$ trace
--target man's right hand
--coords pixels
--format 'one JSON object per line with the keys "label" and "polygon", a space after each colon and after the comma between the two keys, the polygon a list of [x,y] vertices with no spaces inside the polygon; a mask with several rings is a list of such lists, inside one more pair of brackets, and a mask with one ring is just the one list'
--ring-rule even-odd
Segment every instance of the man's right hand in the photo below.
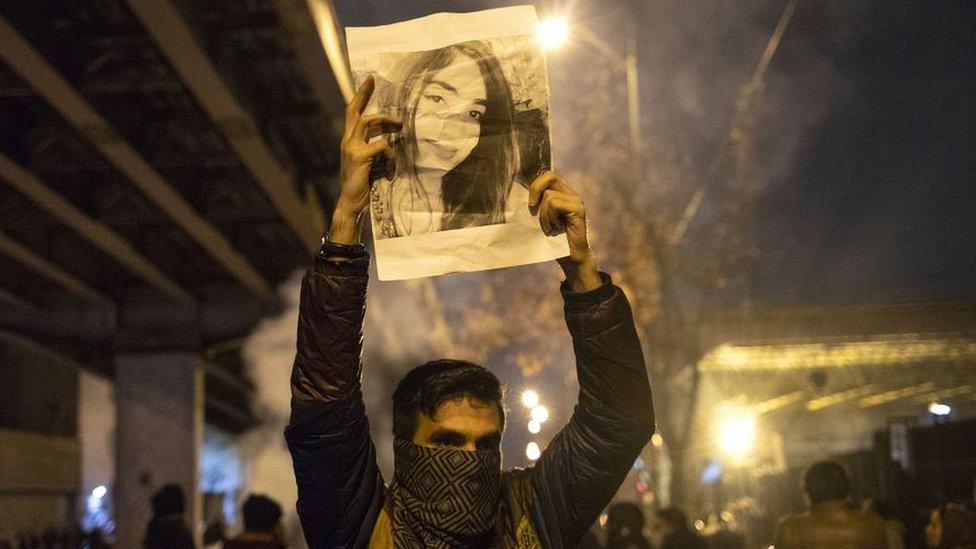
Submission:
{"label": "man's right hand", "polygon": [[379,155],[383,155],[392,160],[395,156],[393,149],[388,140],[383,136],[369,143],[369,139],[382,125],[398,129],[402,126],[402,120],[398,117],[382,113],[363,116],[363,112],[366,107],[375,88],[374,78],[371,74],[364,81],[353,98],[346,107],[345,123],[340,152],[339,195],[333,213],[328,238],[332,243],[350,245],[358,243],[360,238],[359,220],[369,201],[370,182],[369,177],[373,159]]}

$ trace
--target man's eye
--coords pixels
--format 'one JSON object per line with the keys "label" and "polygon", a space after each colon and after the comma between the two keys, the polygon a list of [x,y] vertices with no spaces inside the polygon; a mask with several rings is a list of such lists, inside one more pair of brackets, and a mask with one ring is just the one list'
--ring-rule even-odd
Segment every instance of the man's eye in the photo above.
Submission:
{"label": "man's eye", "polygon": [[440,438],[440,439],[431,440],[435,446],[441,448],[456,448],[461,447],[464,445],[463,441],[456,440],[451,438]]}
{"label": "man's eye", "polygon": [[473,119],[477,121],[480,121],[483,116],[483,112],[473,110],[469,112],[469,116]]}
{"label": "man's eye", "polygon": [[444,102],[445,101],[443,96],[434,94],[431,94],[424,96],[428,99],[436,104],[439,104]]}

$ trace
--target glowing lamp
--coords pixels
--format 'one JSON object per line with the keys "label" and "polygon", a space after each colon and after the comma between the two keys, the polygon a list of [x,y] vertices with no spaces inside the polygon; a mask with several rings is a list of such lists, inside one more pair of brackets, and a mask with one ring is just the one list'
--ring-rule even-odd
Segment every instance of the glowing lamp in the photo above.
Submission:
{"label": "glowing lamp", "polygon": [[720,418],[718,425],[718,442],[722,450],[727,454],[733,457],[741,457],[746,455],[752,448],[755,441],[756,417],[754,413],[743,410],[731,413]]}
{"label": "glowing lamp", "polygon": [[549,416],[549,411],[544,405],[538,405],[533,407],[531,411],[531,419],[541,424],[548,420]]}
{"label": "glowing lamp", "polygon": [[538,31],[538,38],[543,48],[547,50],[552,50],[557,48],[564,44],[568,38],[569,34],[569,28],[566,22],[562,19],[553,17],[547,19],[540,24]]}
{"label": "glowing lamp", "polygon": [[929,406],[928,409],[931,414],[938,416],[948,416],[951,412],[951,407],[945,404],[932,402]]}

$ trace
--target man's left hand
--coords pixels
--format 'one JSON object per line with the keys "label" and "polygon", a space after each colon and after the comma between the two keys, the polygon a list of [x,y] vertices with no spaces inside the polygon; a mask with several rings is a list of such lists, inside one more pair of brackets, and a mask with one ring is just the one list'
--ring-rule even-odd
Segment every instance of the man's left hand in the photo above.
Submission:
{"label": "man's left hand", "polygon": [[592,257],[587,237],[585,205],[579,194],[551,171],[547,171],[534,180],[529,187],[529,207],[532,214],[538,216],[541,228],[547,236],[553,236],[565,231],[570,250],[570,256],[557,260],[563,270],[574,292],[589,291],[600,286],[602,281]]}

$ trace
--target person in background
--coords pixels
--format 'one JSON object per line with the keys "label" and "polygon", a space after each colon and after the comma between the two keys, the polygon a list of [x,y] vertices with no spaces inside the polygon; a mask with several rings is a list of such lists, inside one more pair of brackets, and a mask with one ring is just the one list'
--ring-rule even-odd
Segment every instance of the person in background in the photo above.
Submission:
{"label": "person in background", "polygon": [[661,549],[709,549],[706,541],[697,534],[690,526],[686,514],[678,508],[670,507],[657,511],[657,516],[663,529],[663,534]]}
{"label": "person in background", "polygon": [[147,549],[191,549],[195,547],[192,536],[185,523],[184,516],[186,504],[185,496],[182,488],[176,484],[167,484],[160,488],[152,497],[151,502],[153,510],[153,517],[149,523],[143,546]]}
{"label": "person in background", "polygon": [[899,520],[891,506],[884,502],[869,498],[862,502],[862,509],[876,514],[882,518],[885,522],[885,527],[888,540],[888,549],[903,549],[906,526]]}
{"label": "person in background", "polygon": [[885,549],[888,545],[884,520],[874,514],[855,509],[848,502],[850,486],[846,472],[837,462],[817,462],[806,471],[803,482],[809,509],[804,513],[788,515],[781,520],[775,542],[776,549],[808,548],[841,549]]}
{"label": "person in background", "polygon": [[619,502],[609,507],[606,526],[607,530],[606,549],[650,549],[651,545],[643,533],[645,518],[643,513],[639,506],[631,502]]}
{"label": "person in background", "polygon": [[224,543],[224,549],[284,549],[286,546],[283,541],[281,521],[282,510],[279,504],[273,500],[263,495],[251,495],[244,503],[242,509],[245,531],[236,537]]}
{"label": "person in background", "polygon": [[929,522],[925,529],[927,547],[938,549],[976,549],[976,526],[972,517],[962,505],[951,503],[942,506],[932,511]]}
{"label": "person in background", "polygon": [[204,549],[220,549],[226,541],[226,537],[225,526],[222,519],[220,519],[207,525],[203,535],[203,545]]}

